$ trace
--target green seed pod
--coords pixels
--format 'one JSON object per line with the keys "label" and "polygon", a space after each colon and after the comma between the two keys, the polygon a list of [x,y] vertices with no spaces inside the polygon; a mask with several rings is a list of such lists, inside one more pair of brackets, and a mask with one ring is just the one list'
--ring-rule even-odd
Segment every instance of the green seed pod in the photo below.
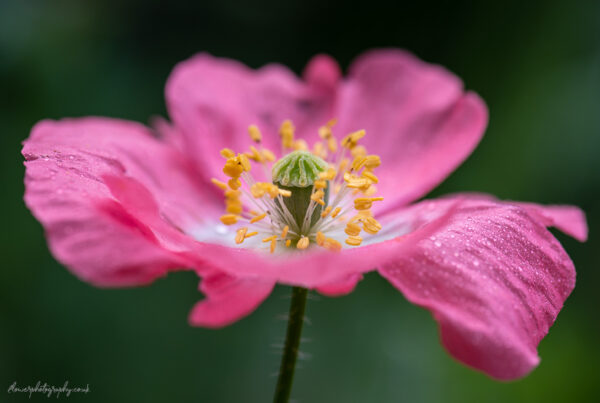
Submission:
{"label": "green seed pod", "polygon": [[[319,174],[328,168],[328,164],[322,159],[307,151],[298,150],[291,153],[282,158],[273,166],[272,173],[272,177],[273,183],[282,189],[291,191],[291,197],[284,197],[283,201],[300,229],[302,228],[306,212],[310,204],[313,187],[314,182],[319,179]],[[317,204],[311,218],[311,225],[317,221],[322,211],[324,206]],[[326,192],[323,198],[326,206],[328,201],[329,186],[323,190]]]}

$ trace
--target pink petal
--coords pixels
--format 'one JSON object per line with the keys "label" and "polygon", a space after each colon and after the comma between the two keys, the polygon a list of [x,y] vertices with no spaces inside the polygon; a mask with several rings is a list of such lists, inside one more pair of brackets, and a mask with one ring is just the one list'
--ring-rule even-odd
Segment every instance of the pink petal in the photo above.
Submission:
{"label": "pink petal", "polygon": [[544,206],[532,203],[516,203],[526,209],[529,213],[537,218],[547,226],[555,227],[576,239],[583,242],[587,240],[588,229],[584,212],[579,208],[572,206],[563,206],[559,205],[549,206]]}
{"label": "pink petal", "polygon": [[284,119],[292,119],[298,133],[313,133],[315,138],[319,126],[331,118],[333,95],[328,87],[335,78],[330,65],[326,66],[322,63],[309,73],[312,85],[304,83],[285,67],[278,65],[269,65],[257,70],[253,70],[235,61],[217,58],[206,54],[199,54],[177,65],[166,84],[166,98],[170,116],[184,137],[186,148],[207,177],[215,176],[220,177],[223,163],[218,151],[226,147],[238,152],[247,151],[252,143],[247,133],[248,125],[257,124],[263,135],[263,145],[275,152],[279,152],[280,146],[278,130]]}
{"label": "pink petal", "polygon": [[252,313],[269,295],[274,287],[275,282],[259,279],[237,278],[221,273],[216,273],[202,279],[200,289],[207,297],[195,305],[189,316],[190,325],[214,328],[226,326]]}
{"label": "pink petal", "polygon": [[320,54],[312,58],[307,65],[303,73],[303,79],[311,86],[321,88],[325,91],[334,91],[339,83],[342,75],[340,68],[336,61],[328,55]]}
{"label": "pink petal", "polygon": [[359,129],[366,129],[367,135],[362,142],[369,152],[380,155],[383,165],[375,172],[380,178],[379,193],[387,199],[380,207],[384,211],[423,196],[442,181],[468,157],[480,140],[487,124],[487,110],[485,104],[476,94],[464,91],[461,81],[454,75],[440,66],[428,64],[401,50],[381,50],[369,52],[359,57],[350,68],[350,73],[341,90],[336,108],[340,126],[335,129],[342,134]]}
{"label": "pink petal", "polygon": [[352,274],[338,281],[327,284],[317,287],[317,291],[324,295],[332,297],[340,296],[348,294],[352,292],[355,288],[358,282],[362,280],[363,276],[362,274]]}
{"label": "pink petal", "polygon": [[101,118],[86,118],[39,122],[33,129],[29,139],[24,142],[23,154],[26,158],[25,201],[32,212],[45,228],[50,248],[55,256],[81,278],[98,286],[128,286],[148,283],[172,269],[190,265],[192,260],[186,256],[191,241],[175,228],[185,226],[191,221],[199,220],[212,209],[213,202],[201,193],[184,158],[178,153],[156,140],[146,128],[135,123]]}
{"label": "pink petal", "polygon": [[[380,273],[402,292],[408,300],[430,310],[439,324],[443,344],[455,358],[495,378],[507,380],[522,377],[531,371],[539,362],[536,349],[539,342],[545,336],[575,284],[575,273],[573,264],[558,241],[544,227],[547,223],[529,214],[528,209],[512,204],[476,198],[460,200],[451,218],[430,238],[422,239],[410,253],[403,253],[379,268]],[[460,198],[422,202],[401,213],[406,217],[412,215],[416,226],[426,223],[428,219],[444,213]]]}

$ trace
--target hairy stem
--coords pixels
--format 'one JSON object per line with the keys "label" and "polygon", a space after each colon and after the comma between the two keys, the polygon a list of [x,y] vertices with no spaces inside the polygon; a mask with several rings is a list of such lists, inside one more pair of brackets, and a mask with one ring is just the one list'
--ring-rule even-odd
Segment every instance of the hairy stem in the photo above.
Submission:
{"label": "hairy stem", "polygon": [[308,290],[300,287],[293,287],[287,327],[285,344],[274,399],[274,403],[287,403],[290,397],[298,352],[303,324]]}

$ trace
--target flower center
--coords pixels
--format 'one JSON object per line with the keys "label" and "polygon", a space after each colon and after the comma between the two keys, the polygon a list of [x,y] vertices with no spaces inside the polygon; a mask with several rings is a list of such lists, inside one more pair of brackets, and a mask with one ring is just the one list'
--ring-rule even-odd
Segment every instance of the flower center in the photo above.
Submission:
{"label": "flower center", "polygon": [[[283,203],[292,216],[298,229],[315,224],[328,200],[329,189],[326,182],[319,182],[315,187],[315,183],[319,178],[319,174],[323,172],[328,168],[328,164],[321,158],[305,150],[297,150],[280,159],[272,168],[272,182],[280,188],[291,192],[291,196],[283,198]],[[276,201],[279,207],[283,208],[277,199]],[[317,189],[313,193],[313,187]],[[313,199],[316,204],[312,205]]]}
{"label": "flower center", "polygon": [[[343,249],[340,240],[344,239],[347,246],[359,246],[362,242],[361,231],[374,235],[382,228],[370,210],[373,202],[382,201],[383,197],[372,197],[376,192],[375,184],[379,181],[372,171],[382,163],[377,155],[368,155],[366,149],[357,142],[366,135],[364,130],[354,132],[343,138],[339,144],[331,131],[336,122],[332,120],[318,130],[321,141],[317,141],[310,152],[306,141],[294,139],[295,126],[289,121],[284,121],[280,128],[281,143],[284,156],[274,164],[269,175],[269,165],[275,161],[274,153],[262,146],[262,135],[257,126],[251,125],[247,131],[256,145],[246,152],[237,154],[228,148],[220,151],[226,161],[222,171],[230,178],[226,183],[212,178],[213,183],[224,191],[225,196],[226,214],[221,217],[221,222],[226,225],[244,224],[236,230],[235,239],[236,244],[243,244],[246,239],[262,234],[262,242],[273,253],[280,247],[285,248],[307,249],[313,244],[334,251]],[[270,176],[271,182],[257,182],[250,173],[252,166],[251,161],[262,166],[266,177]],[[253,207],[244,209],[244,201]]]}

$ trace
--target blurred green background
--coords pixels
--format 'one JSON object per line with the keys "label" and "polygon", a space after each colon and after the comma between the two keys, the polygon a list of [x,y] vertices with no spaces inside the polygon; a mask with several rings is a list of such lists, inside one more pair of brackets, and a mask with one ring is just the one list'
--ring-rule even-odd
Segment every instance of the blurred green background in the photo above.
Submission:
{"label": "blurred green background", "polygon": [[[289,289],[281,286],[252,316],[219,331],[188,327],[185,316],[200,297],[194,273],[176,273],[143,289],[99,290],[79,281],[56,262],[48,252],[42,229],[22,203],[24,169],[19,147],[36,120],[69,116],[103,115],[147,122],[150,115],[165,114],[163,87],[172,66],[200,50],[240,60],[254,67],[278,61],[298,72],[312,55],[324,51],[334,56],[345,68],[358,53],[373,47],[391,46],[409,49],[427,61],[445,65],[488,102],[491,117],[489,128],[479,148],[432,196],[463,190],[489,192],[502,198],[579,205],[587,212],[592,234],[586,245],[557,234],[575,262],[578,272],[577,285],[547,337],[540,343],[541,364],[528,378],[512,383],[498,383],[453,361],[439,344],[436,326],[427,312],[410,304],[377,274],[369,274],[352,295],[334,299],[321,297],[309,301],[308,312],[312,324],[305,329],[304,360],[298,370],[293,395],[297,402],[589,402],[599,398],[600,324],[598,310],[600,202],[600,2],[524,1],[481,2],[455,1],[395,3],[389,7],[374,0],[354,5],[350,2],[213,0],[204,2],[180,1],[60,1],[0,0],[0,140],[3,196],[0,203],[2,213],[0,291],[0,401],[29,401],[26,395],[7,395],[10,383],[35,384],[38,380],[52,384],[91,385],[89,395],[72,395],[69,400],[91,402],[263,402],[271,400],[285,325],[277,316],[287,311]],[[47,399],[34,394],[32,402]]]}

